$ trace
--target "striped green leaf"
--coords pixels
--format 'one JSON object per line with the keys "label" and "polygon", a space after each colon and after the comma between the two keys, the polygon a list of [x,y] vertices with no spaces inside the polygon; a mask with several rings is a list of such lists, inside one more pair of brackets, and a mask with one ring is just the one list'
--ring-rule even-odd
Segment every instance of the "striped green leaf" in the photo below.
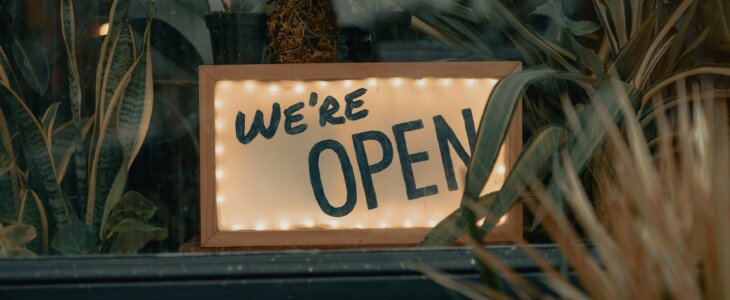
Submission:
{"label": "striped green leaf", "polygon": [[132,75],[119,108],[116,121],[117,125],[117,134],[124,150],[124,157],[126,164],[126,169],[130,168],[136,156],[140,149],[148,130],[151,118],[153,105],[153,84],[150,40],[149,22],[145,35],[145,46],[142,54]]}
{"label": "striped green leaf", "polygon": [[[61,13],[62,33],[66,49],[69,78],[69,93],[71,101],[72,118],[74,131],[73,138],[76,183],[78,190],[83,191],[79,194],[79,203],[85,203],[86,195],[82,192],[86,191],[87,171],[87,164],[84,140],[86,134],[81,119],[82,96],[80,78],[78,70],[76,47],[76,36],[74,8],[73,0],[61,0]],[[57,178],[59,182],[65,172],[69,160],[63,160],[62,169],[57,165]],[[57,159],[56,164],[60,164]]]}
{"label": "striped green leaf", "polygon": [[[56,169],[56,180],[60,183],[65,175],[72,156],[76,153],[75,143],[77,136],[75,125],[71,122],[67,122],[54,130],[51,148]],[[91,127],[93,119],[82,119],[83,126],[81,134],[81,140],[85,139]]]}
{"label": "striped green leaf", "polygon": [[37,93],[41,95],[45,94],[49,84],[50,74],[48,60],[45,53],[37,43],[31,40],[19,41],[13,41],[12,50],[12,54],[18,68],[29,84]]}
{"label": "striped green leaf", "polygon": [[20,90],[18,82],[12,68],[11,67],[7,56],[3,48],[0,46],[0,84],[7,86],[14,91],[20,95]]}
{"label": "striped green leaf", "polygon": [[14,167],[15,165],[15,155],[13,149],[10,135],[8,129],[9,128],[5,119],[2,109],[0,109],[0,216],[15,218],[17,215],[17,209],[19,205],[19,189]]}
{"label": "striped green leaf", "polygon": [[46,140],[48,140],[50,145],[52,143],[52,139],[53,135],[54,125],[60,102],[56,102],[51,104],[46,110],[44,114],[41,119],[41,123],[46,136]]}
{"label": "striped green leaf", "polygon": [[99,113],[99,119],[103,120],[105,115],[112,112],[116,108],[109,105],[109,104],[114,93],[117,89],[122,78],[130,69],[135,62],[136,53],[132,30],[128,25],[123,24],[124,27],[120,33],[113,42],[111,46],[104,76],[102,83],[101,99]]}
{"label": "striped green leaf", "polygon": [[40,181],[40,186],[44,189],[41,194],[44,201],[50,209],[50,213],[55,223],[59,225],[66,224],[76,219],[75,213],[67,202],[62,193],[55,176],[55,168],[47,139],[45,138],[43,128],[36,118],[25,104],[14,92],[10,90],[4,85],[0,85],[0,96],[2,100],[9,108],[18,132],[27,164],[33,178]]}
{"label": "striped green leaf", "polygon": [[[420,247],[437,247],[450,246],[466,232],[468,228],[467,220],[460,215],[459,208],[442,220],[437,225],[433,227],[419,244]],[[476,205],[485,209],[486,209],[492,205],[496,199],[499,192],[494,192],[480,197]]]}
{"label": "striped green leaf", "polygon": [[32,190],[26,192],[21,202],[20,213],[18,219],[19,223],[33,226],[39,234],[32,240],[27,243],[28,248],[37,253],[47,253],[49,245],[49,227],[48,220],[45,208],[42,202],[36,193]]}

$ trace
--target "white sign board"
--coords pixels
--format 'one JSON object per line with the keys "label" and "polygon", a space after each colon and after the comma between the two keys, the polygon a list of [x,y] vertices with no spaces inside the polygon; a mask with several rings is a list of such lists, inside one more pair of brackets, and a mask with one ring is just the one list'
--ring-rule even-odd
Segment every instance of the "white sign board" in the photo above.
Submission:
{"label": "white sign board", "polygon": [[[488,97],[499,78],[519,68],[517,63],[383,63],[375,64],[244,65],[240,66],[201,66],[201,198],[203,246],[312,246],[409,244],[418,242],[426,232],[458,207],[463,191],[466,168]],[[519,132],[509,135],[494,171],[483,193],[499,190],[511,162],[505,149],[519,145]]]}

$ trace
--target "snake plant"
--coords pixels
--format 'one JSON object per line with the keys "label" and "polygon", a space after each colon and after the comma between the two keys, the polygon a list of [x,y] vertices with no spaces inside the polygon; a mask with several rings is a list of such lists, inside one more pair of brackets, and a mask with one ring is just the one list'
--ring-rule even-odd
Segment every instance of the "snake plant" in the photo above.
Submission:
{"label": "snake plant", "polygon": [[[90,98],[83,93],[77,61],[77,43],[73,0],[61,0],[61,26],[67,59],[69,96],[71,120],[58,126],[56,120],[59,103],[51,104],[41,118],[36,117],[24,100],[20,87],[4,49],[0,48],[0,96],[6,117],[0,116],[0,135],[1,139],[0,163],[0,214],[2,222],[11,226],[32,225],[37,233],[33,240],[23,239],[29,249],[37,253],[83,254],[105,252],[136,252],[150,241],[165,239],[168,230],[149,224],[156,210],[155,205],[139,193],[125,190],[128,172],[140,150],[150,124],[153,101],[153,81],[150,38],[151,22],[155,6],[154,0],[146,2],[147,18],[146,28],[140,41],[134,34],[127,20],[128,0],[113,1],[109,17],[109,29],[101,45],[95,78],[88,78],[96,89]],[[94,111],[84,111],[88,103],[93,104]]]}

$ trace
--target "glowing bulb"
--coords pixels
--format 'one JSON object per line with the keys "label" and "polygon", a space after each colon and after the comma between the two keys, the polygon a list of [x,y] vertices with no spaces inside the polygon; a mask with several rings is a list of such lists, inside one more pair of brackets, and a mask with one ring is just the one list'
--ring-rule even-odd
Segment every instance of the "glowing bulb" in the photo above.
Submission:
{"label": "glowing bulb", "polygon": [[302,93],[304,90],[304,86],[301,84],[297,84],[294,89],[296,93]]}
{"label": "glowing bulb", "polygon": [[220,88],[225,89],[227,89],[231,87],[232,85],[233,84],[229,81],[221,81],[219,84]]}
{"label": "glowing bulb", "polygon": [[225,202],[225,198],[222,196],[218,196],[217,199],[217,203],[221,204]]}
{"label": "glowing bulb", "polygon": [[234,224],[232,227],[233,230],[241,230],[243,229],[243,225],[241,224]]}
{"label": "glowing bulb", "polygon": [[220,99],[215,99],[214,102],[214,106],[216,110],[218,110],[222,108],[223,106],[223,101]]}
{"label": "glowing bulb", "polygon": [[306,220],[305,219],[304,224],[307,228],[311,228],[314,227],[314,222],[311,220]]}
{"label": "glowing bulb", "polygon": [[362,223],[358,223],[354,225],[354,228],[359,229],[365,228],[364,227]]}
{"label": "glowing bulb", "polygon": [[279,224],[279,228],[283,230],[288,230],[290,226],[290,224],[286,221],[281,221]]}
{"label": "glowing bulb", "polygon": [[385,222],[380,222],[379,225],[380,228],[387,228],[388,226],[389,225]]}
{"label": "glowing bulb", "polygon": [[320,81],[318,84],[320,88],[326,88],[328,85],[329,84],[325,81]]}
{"label": "glowing bulb", "polygon": [[108,33],[109,27],[109,23],[105,23],[101,25],[100,24],[98,31],[98,36],[104,36]]}
{"label": "glowing bulb", "polygon": [[402,80],[399,78],[394,78],[392,82],[393,86],[398,87],[402,85]]}
{"label": "glowing bulb", "polygon": [[425,79],[418,79],[416,82],[419,87],[425,87],[426,83]]}
{"label": "glowing bulb", "polygon": [[273,85],[273,84],[268,88],[270,89],[268,89],[270,93],[276,93],[280,91],[280,89],[277,85]]}
{"label": "glowing bulb", "polygon": [[434,220],[429,220],[428,222],[428,226],[431,227],[435,227],[437,224],[438,223]]}
{"label": "glowing bulb", "polygon": [[450,86],[451,84],[451,80],[449,79],[442,79],[441,82],[442,85],[445,86]]}
{"label": "glowing bulb", "polygon": [[372,87],[376,87],[377,85],[377,80],[373,78],[372,78],[368,80],[368,85]]}
{"label": "glowing bulb", "polygon": [[217,179],[218,178],[219,179],[223,177],[223,172],[219,170],[220,171],[216,171],[215,175]]}
{"label": "glowing bulb", "polygon": [[330,225],[332,228],[337,228],[339,225],[339,221],[332,221],[331,220]]}
{"label": "glowing bulb", "polygon": [[474,79],[467,79],[466,82],[466,84],[470,86],[474,86],[476,82],[476,80]]}
{"label": "glowing bulb", "polygon": [[266,225],[263,223],[256,223],[255,226],[255,230],[260,231],[262,231],[266,229]]}
{"label": "glowing bulb", "polygon": [[244,84],[244,88],[249,91],[252,91],[254,88],[254,83],[250,81],[248,81]]}
{"label": "glowing bulb", "polygon": [[343,83],[344,87],[349,88],[353,85],[353,84],[352,80],[345,80]]}
{"label": "glowing bulb", "polygon": [[215,148],[215,150],[216,154],[221,155],[219,154],[223,154],[223,146],[219,145],[218,144]]}
{"label": "glowing bulb", "polygon": [[222,121],[216,121],[215,124],[216,129],[221,129],[223,128],[223,124]]}
{"label": "glowing bulb", "polygon": [[404,223],[404,227],[406,228],[410,228],[414,225],[413,224],[411,220],[406,220]]}
{"label": "glowing bulb", "polygon": [[501,165],[499,166],[497,166],[496,171],[499,175],[505,175],[506,171],[506,167]]}

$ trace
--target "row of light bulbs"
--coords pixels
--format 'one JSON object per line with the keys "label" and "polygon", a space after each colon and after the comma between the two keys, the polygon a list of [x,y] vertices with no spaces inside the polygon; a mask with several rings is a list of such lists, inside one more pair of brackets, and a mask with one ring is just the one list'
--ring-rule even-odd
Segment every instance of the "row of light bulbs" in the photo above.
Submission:
{"label": "row of light bulbs", "polygon": [[[283,230],[288,230],[293,229],[291,224],[287,221],[280,221],[276,229]],[[262,222],[254,224],[253,230],[260,231],[264,231],[268,229],[267,224]],[[305,220],[301,225],[306,228],[310,229],[315,228],[315,224],[313,220]],[[336,229],[340,227],[339,221],[333,220],[328,223],[327,226],[322,226],[332,229]],[[414,228],[414,223],[410,220],[405,220],[402,225],[402,228]],[[382,221],[377,224],[377,228],[384,229],[390,228],[390,225],[386,221]],[[245,230],[246,228],[241,224],[232,224],[231,229],[235,231]],[[497,223],[497,225],[504,224],[507,220],[507,215],[503,215]],[[352,227],[355,229],[365,229],[364,225],[361,223],[357,223]],[[434,227],[437,225],[437,221],[433,220],[429,220],[427,225],[430,227]],[[478,225],[481,226],[485,220],[485,219],[479,220]]]}
{"label": "row of light bulbs", "polygon": [[[477,80],[472,78],[464,79],[454,79],[450,78],[432,79],[421,78],[414,81],[418,87],[426,87],[431,81],[435,81],[442,86],[447,87],[451,86],[454,81],[463,81],[468,86],[476,86]],[[394,87],[400,87],[404,85],[406,79],[400,78],[392,78],[390,79],[385,79]],[[278,93],[282,91],[281,86],[276,84],[269,84],[267,88],[269,93]],[[253,91],[256,87],[255,81],[247,80],[243,86],[246,91]],[[304,83],[296,83],[293,89],[296,93],[304,93],[306,90]],[[373,88],[378,86],[378,80],[374,78],[371,78],[366,81],[368,86]],[[326,81],[317,81],[317,86],[321,88],[325,88],[334,83]],[[346,88],[350,88],[354,86],[354,80],[343,80],[342,85]],[[226,81],[220,83],[221,88],[227,89],[233,86],[233,83]]]}

